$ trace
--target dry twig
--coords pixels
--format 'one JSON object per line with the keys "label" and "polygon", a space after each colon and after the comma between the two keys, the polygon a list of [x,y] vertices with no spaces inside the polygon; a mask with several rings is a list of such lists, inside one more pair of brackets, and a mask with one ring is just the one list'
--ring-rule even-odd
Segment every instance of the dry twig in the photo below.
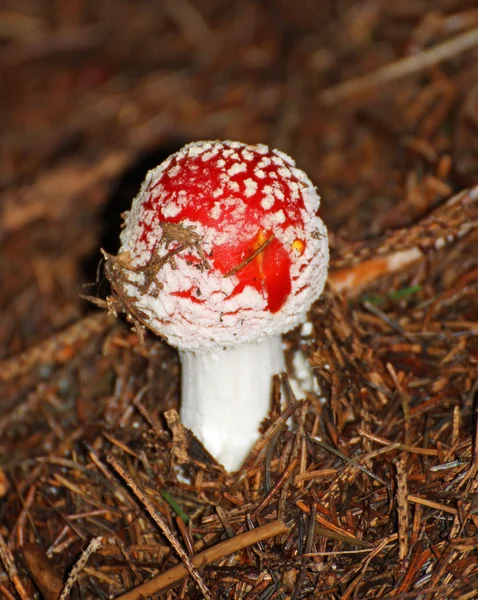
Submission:
{"label": "dry twig", "polygon": [[[288,532],[289,528],[282,521],[277,520],[238,535],[203,551],[192,557],[191,562],[195,568],[202,568],[231,554],[270,538],[276,537]],[[118,597],[117,600],[139,600],[145,596],[159,593],[171,585],[179,581],[188,575],[188,571],[186,567],[182,565],[178,565],[144,583],[132,590]]]}

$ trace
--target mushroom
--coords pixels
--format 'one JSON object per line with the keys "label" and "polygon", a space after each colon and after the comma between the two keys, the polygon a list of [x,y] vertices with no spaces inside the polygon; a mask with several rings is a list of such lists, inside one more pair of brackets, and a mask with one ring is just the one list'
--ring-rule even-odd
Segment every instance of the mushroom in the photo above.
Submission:
{"label": "mushroom", "polygon": [[312,183],[289,156],[262,144],[251,145],[230,141],[204,141],[190,143],[149,172],[125,219],[118,257],[107,256],[107,273],[117,296],[132,318],[164,338],[179,351],[182,373],[181,419],[184,426],[192,430],[210,453],[230,471],[238,469],[259,436],[258,427],[269,411],[272,377],[285,369],[281,335],[303,322],[311,305],[321,294],[327,276],[328,248],[326,227],[317,215],[319,198]]}

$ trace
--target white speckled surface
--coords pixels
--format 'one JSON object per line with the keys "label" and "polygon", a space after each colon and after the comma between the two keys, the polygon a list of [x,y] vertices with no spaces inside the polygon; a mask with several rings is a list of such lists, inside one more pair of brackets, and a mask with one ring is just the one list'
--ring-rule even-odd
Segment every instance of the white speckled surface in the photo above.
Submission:
{"label": "white speckled surface", "polygon": [[[144,281],[144,275],[129,270],[126,291],[134,300],[136,307],[148,316],[147,323],[166,337],[169,343],[183,350],[206,351],[232,347],[286,332],[301,322],[313,301],[321,294],[327,276],[328,248],[326,228],[317,215],[319,197],[312,183],[287,155],[263,145],[250,146],[236,142],[196,142],[186,146],[148,174],[125,220],[125,227],[121,235],[121,252],[128,252],[135,267],[145,266],[154,252],[163,257],[169,251],[162,243],[161,221],[175,222],[190,228],[201,237],[201,247],[207,256],[213,256],[218,245],[230,243],[233,238],[243,242],[258,234],[257,215],[261,213],[261,229],[271,232],[283,246],[290,250],[291,263],[290,268],[291,291],[280,310],[272,312],[268,309],[267,300],[262,291],[248,285],[237,294],[238,276],[225,277],[211,259],[211,269],[198,268],[198,263],[190,260],[196,250],[189,251],[189,259],[181,252],[175,256],[175,268],[168,262],[157,273],[157,284],[162,284],[161,292],[154,284],[146,295],[139,296],[137,289]],[[207,206],[207,217],[194,219],[183,216],[192,202]],[[183,188],[174,187],[185,164],[191,170]],[[298,239],[305,240],[305,249],[301,255],[291,245]],[[213,175],[210,180],[204,178],[204,169],[209,169]],[[211,220],[218,222],[215,230],[209,225]],[[193,190],[194,181],[200,182],[199,189]],[[188,295],[198,295],[192,301]]]}

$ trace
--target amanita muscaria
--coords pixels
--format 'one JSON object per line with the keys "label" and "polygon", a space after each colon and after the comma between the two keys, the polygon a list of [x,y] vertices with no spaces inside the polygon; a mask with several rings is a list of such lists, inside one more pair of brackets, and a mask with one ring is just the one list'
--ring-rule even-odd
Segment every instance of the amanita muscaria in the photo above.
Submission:
{"label": "amanita muscaria", "polygon": [[192,142],[149,172],[125,219],[120,252],[116,258],[106,255],[109,262],[107,271],[114,290],[132,317],[179,349],[182,371],[181,422],[193,431],[212,455],[229,470],[238,469],[257,438],[259,425],[269,410],[272,376],[285,370],[281,335],[303,322],[312,303],[322,292],[327,275],[328,248],[326,227],[318,216],[319,196],[305,173],[285,154],[261,144],[255,146],[229,141]]}

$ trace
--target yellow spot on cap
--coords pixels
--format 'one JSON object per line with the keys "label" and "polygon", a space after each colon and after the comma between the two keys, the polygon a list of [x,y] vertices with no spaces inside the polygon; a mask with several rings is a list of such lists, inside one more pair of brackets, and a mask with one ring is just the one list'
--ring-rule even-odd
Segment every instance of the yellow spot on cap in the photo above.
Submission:
{"label": "yellow spot on cap", "polygon": [[[257,251],[265,242],[267,238],[266,232],[261,229],[258,233],[254,246],[254,251]],[[264,279],[263,262],[263,256],[262,252],[256,256],[256,260],[258,265],[261,278]]]}
{"label": "yellow spot on cap", "polygon": [[299,239],[296,239],[292,244],[292,249],[298,252],[299,255],[303,255],[301,254],[303,253],[305,248],[305,244],[303,240]]}
{"label": "yellow spot on cap", "polygon": [[259,230],[258,234],[257,235],[256,241],[254,245],[254,248],[255,250],[261,246],[265,242],[267,238],[266,233],[264,230]]}

